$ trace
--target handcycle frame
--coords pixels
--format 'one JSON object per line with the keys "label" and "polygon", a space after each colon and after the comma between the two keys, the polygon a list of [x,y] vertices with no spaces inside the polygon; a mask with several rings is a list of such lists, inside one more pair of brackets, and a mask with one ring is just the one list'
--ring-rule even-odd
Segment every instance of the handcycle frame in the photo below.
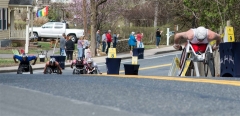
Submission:
{"label": "handcycle frame", "polygon": [[19,64],[18,71],[17,69],[17,74],[23,74],[23,72],[30,72],[28,73],[33,74],[33,70],[31,64]]}
{"label": "handcycle frame", "polygon": [[[86,74],[87,72],[86,73],[86,68],[85,64],[80,64],[82,65],[75,65],[74,69],[73,70],[73,74]],[[80,67],[81,67],[81,68],[80,69]]]}
{"label": "handcycle frame", "polygon": [[[194,50],[191,44],[188,39],[187,44],[183,50],[181,55],[180,62],[180,71],[178,76],[181,76],[185,67],[186,61],[186,60],[190,60],[191,62],[190,61],[190,66],[192,69],[194,68],[196,76],[199,77],[200,75],[198,66],[198,62],[203,62],[204,66],[204,72],[206,77],[208,74],[208,66],[210,69],[211,73],[214,78],[215,74],[215,69],[213,55],[212,47],[211,47],[210,43],[208,43],[206,49],[204,53],[197,54]],[[192,71],[190,76],[193,76],[193,72]]]}
{"label": "handcycle frame", "polygon": [[48,66],[46,68],[46,74],[52,74],[53,73],[60,74],[60,68],[59,70],[57,66],[52,67]]}

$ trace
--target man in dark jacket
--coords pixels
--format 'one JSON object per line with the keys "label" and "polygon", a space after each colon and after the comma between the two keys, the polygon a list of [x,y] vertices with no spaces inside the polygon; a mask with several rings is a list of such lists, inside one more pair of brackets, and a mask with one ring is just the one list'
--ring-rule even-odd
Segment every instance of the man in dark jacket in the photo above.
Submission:
{"label": "man in dark jacket", "polygon": [[74,42],[71,40],[69,35],[67,35],[67,40],[65,46],[67,58],[68,62],[71,63],[73,59],[73,52],[75,48]]}

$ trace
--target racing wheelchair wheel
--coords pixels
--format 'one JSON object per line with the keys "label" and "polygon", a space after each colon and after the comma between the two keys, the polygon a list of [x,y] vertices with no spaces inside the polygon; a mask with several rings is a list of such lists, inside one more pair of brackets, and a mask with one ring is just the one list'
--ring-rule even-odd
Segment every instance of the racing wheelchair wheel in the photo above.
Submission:
{"label": "racing wheelchair wheel", "polygon": [[73,74],[77,74],[76,69],[73,69]]}
{"label": "racing wheelchair wheel", "polygon": [[207,52],[205,55],[205,59],[203,63],[204,63],[204,71],[206,78],[208,75],[208,71],[210,71],[212,77],[215,77],[215,67],[213,53]]}
{"label": "racing wheelchair wheel", "polygon": [[33,70],[31,65],[29,65],[29,68],[30,74],[33,74]]}
{"label": "racing wheelchair wheel", "polygon": [[186,53],[186,48],[184,48],[183,50],[182,48],[182,53],[180,59],[180,73],[179,75],[180,77],[184,69],[187,58],[189,58],[190,54],[191,53]]}
{"label": "racing wheelchair wheel", "polygon": [[49,67],[47,67],[46,70],[46,74],[51,74],[52,73],[52,69]]}
{"label": "racing wheelchair wheel", "polygon": [[23,72],[23,68],[20,66],[17,71],[17,74],[22,74]]}

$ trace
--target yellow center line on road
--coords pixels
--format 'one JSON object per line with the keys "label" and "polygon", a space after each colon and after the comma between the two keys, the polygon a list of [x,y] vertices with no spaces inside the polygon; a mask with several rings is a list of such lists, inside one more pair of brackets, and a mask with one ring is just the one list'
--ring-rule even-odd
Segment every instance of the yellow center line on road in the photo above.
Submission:
{"label": "yellow center line on road", "polygon": [[[134,78],[151,79],[163,80],[174,81],[190,82],[203,83],[207,83],[214,84],[227,85],[236,86],[240,86],[240,81],[228,80],[224,80],[208,79],[204,79],[196,77],[196,78],[180,77],[175,77],[159,76],[151,76],[135,75],[126,75],[122,74],[118,75],[107,75],[107,73],[103,73],[104,76],[112,76],[122,78]],[[162,65],[151,66],[149,67],[139,68],[139,70],[145,70],[150,69],[163,67],[172,65],[170,64],[164,64]],[[125,71],[120,71],[118,72],[122,73]]]}

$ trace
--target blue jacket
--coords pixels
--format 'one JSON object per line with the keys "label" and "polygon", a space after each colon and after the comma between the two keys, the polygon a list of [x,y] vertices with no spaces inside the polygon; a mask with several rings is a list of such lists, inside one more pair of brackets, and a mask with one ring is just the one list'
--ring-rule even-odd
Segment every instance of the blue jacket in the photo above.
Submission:
{"label": "blue jacket", "polygon": [[131,34],[128,41],[129,46],[136,46],[136,41],[135,36]]}

